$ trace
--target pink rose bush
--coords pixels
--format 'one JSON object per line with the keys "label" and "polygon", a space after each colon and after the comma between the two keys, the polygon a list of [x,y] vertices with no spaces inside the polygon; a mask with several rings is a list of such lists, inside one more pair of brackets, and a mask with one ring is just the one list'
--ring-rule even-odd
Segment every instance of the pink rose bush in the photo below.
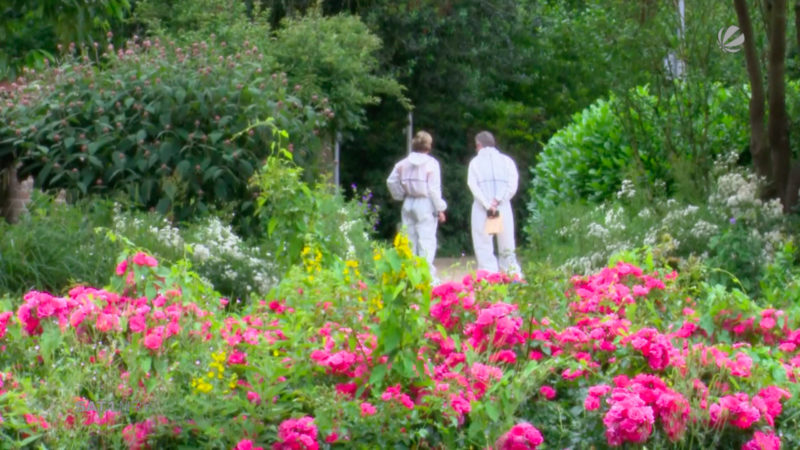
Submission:
{"label": "pink rose bush", "polygon": [[317,440],[317,429],[314,423],[314,419],[307,416],[299,419],[287,419],[280,424],[278,433],[279,441],[272,445],[273,450],[294,450],[298,449],[313,450],[318,450],[319,446]]}
{"label": "pink rose bush", "polygon": [[507,432],[501,436],[495,444],[495,448],[499,450],[536,450],[544,441],[540,431],[530,424],[525,421],[514,426]]}

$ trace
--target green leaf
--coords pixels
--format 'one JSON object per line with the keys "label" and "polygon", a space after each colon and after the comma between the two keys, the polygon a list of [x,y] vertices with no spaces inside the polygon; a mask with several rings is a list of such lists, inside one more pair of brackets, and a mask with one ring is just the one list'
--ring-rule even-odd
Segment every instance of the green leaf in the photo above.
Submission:
{"label": "green leaf", "polygon": [[176,171],[185,179],[189,178],[191,174],[191,163],[187,160],[181,160],[176,167]]}
{"label": "green leaf", "polygon": [[164,375],[167,373],[167,366],[168,368],[167,360],[164,358],[157,358],[156,357],[154,366],[157,374]]}
{"label": "green leaf", "polygon": [[141,355],[138,361],[139,365],[139,368],[145,373],[151,372],[150,371],[152,367],[152,357],[151,357],[147,355]]}
{"label": "green leaf", "polygon": [[499,420],[500,414],[498,409],[495,403],[486,403],[485,406],[487,414],[489,417],[493,422],[497,422]]}
{"label": "green leaf", "polygon": [[268,223],[268,235],[271,237],[275,229],[278,224],[278,218],[274,216],[272,217],[271,217]]}
{"label": "green leaf", "polygon": [[381,365],[374,367],[370,376],[369,383],[372,385],[378,385],[382,382],[386,375],[387,370],[387,366],[385,364],[381,364]]}
{"label": "green leaf", "polygon": [[60,346],[62,338],[61,332],[58,328],[48,327],[42,335],[40,343],[42,357],[47,364],[50,364],[53,360],[55,350]]}
{"label": "green leaf", "polygon": [[381,336],[383,339],[383,347],[385,352],[389,353],[398,348],[402,334],[402,330],[400,330],[396,325],[392,324],[386,327],[389,329]]}
{"label": "green leaf", "polygon": [[18,447],[16,448],[24,448],[25,446],[30,444],[39,439],[39,438],[43,436],[43,434],[37,434],[30,436],[25,439],[24,440],[17,443]]}
{"label": "green leaf", "polygon": [[170,210],[171,206],[171,200],[165,197],[160,199],[156,206],[156,210],[161,214],[164,215]]}

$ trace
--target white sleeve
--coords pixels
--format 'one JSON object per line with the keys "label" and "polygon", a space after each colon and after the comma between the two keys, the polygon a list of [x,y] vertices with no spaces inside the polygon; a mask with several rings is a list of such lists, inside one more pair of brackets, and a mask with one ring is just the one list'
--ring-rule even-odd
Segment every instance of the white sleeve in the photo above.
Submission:
{"label": "white sleeve", "polygon": [[441,174],[439,162],[434,159],[431,164],[431,171],[427,179],[428,191],[431,199],[437,212],[441,212],[446,210],[447,206],[446,202],[443,200],[441,190]]}
{"label": "white sleeve", "polygon": [[387,180],[387,186],[391,196],[395,200],[400,201],[404,200],[405,196],[405,191],[403,187],[401,182],[400,173],[398,169],[399,163],[394,166],[394,167]]}
{"label": "white sleeve", "polygon": [[508,175],[508,181],[507,188],[503,194],[496,200],[501,201],[509,201],[513,198],[517,191],[519,178],[518,172],[516,166],[514,162],[510,157],[506,156],[505,158],[507,175]]}
{"label": "white sleeve", "polygon": [[490,209],[491,205],[487,200],[478,183],[478,169],[474,158],[470,163],[468,169],[468,186],[474,197],[486,210]]}

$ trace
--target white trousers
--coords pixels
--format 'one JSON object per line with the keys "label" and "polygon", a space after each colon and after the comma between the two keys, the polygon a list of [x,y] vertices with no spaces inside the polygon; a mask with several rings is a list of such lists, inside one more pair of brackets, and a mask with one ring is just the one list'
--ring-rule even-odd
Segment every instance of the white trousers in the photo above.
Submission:
{"label": "white trousers", "polygon": [[415,198],[409,197],[404,200],[401,216],[403,225],[409,237],[413,253],[418,256],[423,257],[428,263],[432,277],[436,280],[436,273],[434,262],[437,246],[437,239],[436,235],[438,220],[437,214],[434,209],[433,204],[430,198],[425,197]]}
{"label": "white trousers", "polygon": [[498,252],[498,257],[495,256],[493,236],[484,232],[488,212],[477,202],[473,203],[471,215],[472,235],[473,244],[479,270],[494,272],[502,271],[512,275],[521,274],[515,253],[514,220],[510,202],[501,202],[498,208],[503,225],[503,231],[497,234]]}

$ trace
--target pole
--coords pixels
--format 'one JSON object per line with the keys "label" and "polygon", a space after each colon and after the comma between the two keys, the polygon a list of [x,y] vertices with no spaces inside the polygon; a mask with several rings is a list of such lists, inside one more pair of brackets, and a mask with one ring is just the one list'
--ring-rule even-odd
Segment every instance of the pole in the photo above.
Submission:
{"label": "pole", "polygon": [[[674,51],[670,51],[666,58],[664,59],[664,63],[667,70],[667,75],[669,79],[683,79],[686,72],[686,65],[684,60]],[[681,49],[685,48],[684,44],[685,32],[685,0],[678,0],[678,8],[680,23],[677,33]]]}
{"label": "pole", "polygon": [[413,114],[410,110],[408,113],[407,140],[407,151],[409,155],[412,151],[413,127]]}
{"label": "pole", "polygon": [[334,184],[338,187],[340,184],[340,149],[341,133],[337,132],[335,137],[334,152]]}

